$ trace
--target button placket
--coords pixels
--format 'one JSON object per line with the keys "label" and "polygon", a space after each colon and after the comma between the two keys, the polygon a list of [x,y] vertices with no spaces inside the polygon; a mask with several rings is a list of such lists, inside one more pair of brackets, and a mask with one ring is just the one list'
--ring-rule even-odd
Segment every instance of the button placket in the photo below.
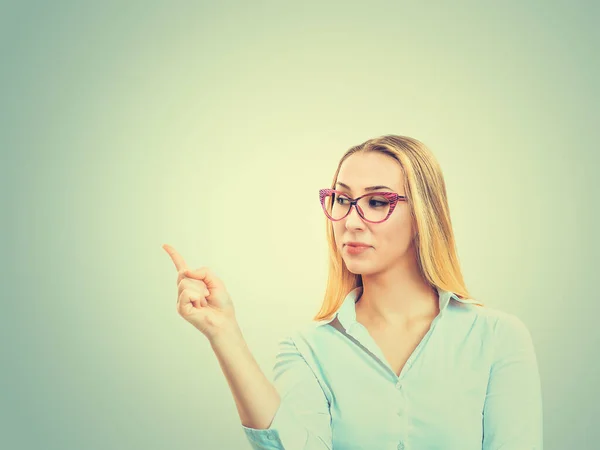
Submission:
{"label": "button placket", "polygon": [[404,386],[405,382],[399,380],[396,384],[396,388],[398,393],[397,398],[396,407],[398,438],[397,448],[405,449],[407,447],[406,440],[410,427],[410,414],[409,399],[406,394],[406,390]]}
{"label": "button placket", "polygon": [[[397,414],[398,416],[402,416],[404,412],[405,407],[404,406],[405,401],[404,396],[402,392],[400,392],[398,406],[397,410]],[[401,388],[401,384],[400,384],[396,386],[399,391]]]}

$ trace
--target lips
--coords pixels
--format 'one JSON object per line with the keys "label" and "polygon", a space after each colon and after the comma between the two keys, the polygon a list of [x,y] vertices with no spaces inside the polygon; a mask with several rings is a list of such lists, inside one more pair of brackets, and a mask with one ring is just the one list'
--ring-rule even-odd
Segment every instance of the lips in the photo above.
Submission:
{"label": "lips", "polygon": [[355,247],[369,247],[369,245],[360,243],[347,243],[346,246]]}

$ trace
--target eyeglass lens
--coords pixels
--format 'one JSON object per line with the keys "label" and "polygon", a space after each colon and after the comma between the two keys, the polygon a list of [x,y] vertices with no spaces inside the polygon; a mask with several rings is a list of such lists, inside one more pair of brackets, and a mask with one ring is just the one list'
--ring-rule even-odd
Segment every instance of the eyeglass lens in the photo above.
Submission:
{"label": "eyeglass lens", "polygon": [[[360,211],[365,218],[370,221],[381,221],[387,217],[390,207],[390,202],[384,197],[380,195],[367,195],[359,200],[357,204]],[[327,213],[333,220],[339,220],[347,214],[351,205],[349,197],[342,194],[332,193],[324,197],[324,202]]]}

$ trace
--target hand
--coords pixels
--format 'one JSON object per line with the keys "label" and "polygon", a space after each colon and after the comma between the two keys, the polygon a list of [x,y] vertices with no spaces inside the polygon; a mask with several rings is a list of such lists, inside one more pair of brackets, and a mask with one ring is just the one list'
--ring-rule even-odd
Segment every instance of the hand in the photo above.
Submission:
{"label": "hand", "polygon": [[171,246],[164,244],[163,246],[173,261],[178,272],[177,283],[178,290],[177,311],[181,316],[204,334],[207,338],[212,339],[219,333],[236,324],[234,306],[223,282],[207,267],[202,267],[196,270],[190,270],[181,255]]}

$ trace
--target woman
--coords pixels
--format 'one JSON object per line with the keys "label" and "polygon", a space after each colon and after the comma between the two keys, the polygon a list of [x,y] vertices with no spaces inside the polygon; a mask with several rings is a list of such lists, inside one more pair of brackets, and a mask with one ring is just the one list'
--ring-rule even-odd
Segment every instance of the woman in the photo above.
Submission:
{"label": "woman", "polygon": [[233,305],[222,281],[207,268],[189,271],[181,257],[170,247],[165,246],[178,269],[178,312],[208,337],[231,388],[245,433],[253,449],[319,450],[384,449],[486,449],[542,449],[542,399],[538,368],[531,335],[522,320],[470,298],[459,266],[442,172],[437,161],[424,144],[412,138],[387,134],[349,149],[340,160],[331,188],[320,190],[319,196],[326,220],[330,257],[328,282],[323,304],[314,321],[282,338],[273,371],[274,386],[265,377],[248,349],[236,321]]}

